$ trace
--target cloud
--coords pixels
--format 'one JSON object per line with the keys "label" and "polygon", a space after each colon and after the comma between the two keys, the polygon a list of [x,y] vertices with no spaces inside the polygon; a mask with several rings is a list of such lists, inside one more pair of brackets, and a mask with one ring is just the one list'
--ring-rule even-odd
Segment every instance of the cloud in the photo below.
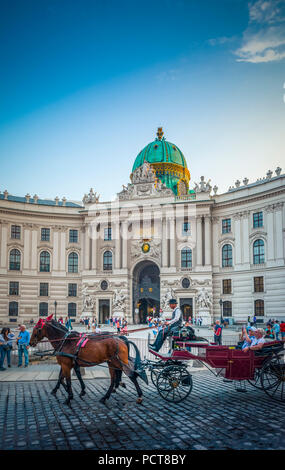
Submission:
{"label": "cloud", "polygon": [[285,57],[285,29],[284,25],[285,19],[285,0],[259,0],[249,3],[249,24],[243,35],[242,46],[234,52],[237,57],[238,62],[263,63],[283,60]]}

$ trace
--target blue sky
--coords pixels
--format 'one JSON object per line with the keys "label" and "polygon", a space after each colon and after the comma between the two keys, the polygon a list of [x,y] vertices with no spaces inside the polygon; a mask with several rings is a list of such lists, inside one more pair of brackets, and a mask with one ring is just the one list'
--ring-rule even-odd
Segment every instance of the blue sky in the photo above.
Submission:
{"label": "blue sky", "polygon": [[203,175],[219,187],[219,192],[225,191],[237,180],[247,176],[251,182],[280,166],[285,168],[285,87],[285,0],[167,0],[153,1],[41,0],[9,1],[1,4],[0,32],[0,191],[7,189],[13,195],[37,194],[44,198],[65,197],[78,201],[92,186],[101,196],[101,200],[110,200],[127,183],[135,157],[146,144],[154,139],[157,127],[163,126],[166,139],[178,145],[185,155],[191,175],[190,187]]}

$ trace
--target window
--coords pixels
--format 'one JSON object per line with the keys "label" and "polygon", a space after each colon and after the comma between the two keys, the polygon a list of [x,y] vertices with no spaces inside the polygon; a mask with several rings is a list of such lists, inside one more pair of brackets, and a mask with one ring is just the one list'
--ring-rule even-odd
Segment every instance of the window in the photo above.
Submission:
{"label": "window", "polygon": [[182,287],[187,289],[188,288],[190,287],[190,280],[187,278],[183,278],[182,283]]}
{"label": "window", "polygon": [[13,302],[9,302],[9,316],[18,316],[18,302],[12,301]]}
{"label": "window", "polygon": [[69,303],[68,306],[68,315],[69,317],[73,317],[76,316],[76,312],[77,308],[76,303]]}
{"label": "window", "polygon": [[40,253],[40,272],[49,272],[50,270],[50,256],[49,252],[45,251],[44,251]]}
{"label": "window", "polygon": [[187,236],[191,235],[190,234],[190,222],[184,222],[182,226],[182,235]]}
{"label": "window", "polygon": [[228,301],[224,301],[226,302],[223,302],[223,317],[228,318],[226,317],[231,317],[232,315],[232,302]]}
{"label": "window", "polygon": [[76,297],[77,295],[77,284],[71,283],[69,284],[68,285],[68,296],[71,297]]}
{"label": "window", "polygon": [[78,243],[78,230],[73,230],[73,229],[69,231],[69,242],[72,243]]}
{"label": "window", "polygon": [[265,259],[264,254],[264,241],[260,239],[259,239],[255,241],[253,245],[253,264],[260,264],[264,263]]}
{"label": "window", "polygon": [[222,222],[222,233],[227,233],[231,232],[231,219],[223,219]]}
{"label": "window", "polygon": [[48,296],[48,283],[40,283],[40,296]]}
{"label": "window", "polygon": [[16,225],[12,225],[11,228],[11,238],[16,239],[20,239],[21,233],[21,227]]}
{"label": "window", "polygon": [[192,250],[188,248],[185,248],[181,250],[181,268],[191,268],[192,266]]}
{"label": "window", "polygon": [[41,241],[50,241],[50,229],[48,228],[42,228],[41,231]]}
{"label": "window", "polygon": [[101,283],[101,289],[103,290],[107,290],[108,286],[108,284],[106,280],[103,280]]}
{"label": "window", "polygon": [[68,272],[73,273],[77,273],[78,271],[78,257],[77,253],[73,252],[69,254],[68,259]]}
{"label": "window", "polygon": [[254,306],[254,311],[256,316],[264,316],[264,301],[260,299],[256,300],[255,299]]}
{"label": "window", "polygon": [[258,212],[253,214],[253,227],[255,228],[259,227],[263,227],[263,214],[262,212]]}
{"label": "window", "polygon": [[264,292],[264,278],[262,277],[254,277],[254,292]]}
{"label": "window", "polygon": [[47,316],[48,314],[48,303],[44,302],[41,302],[39,305],[39,316]]}
{"label": "window", "polygon": [[223,294],[231,294],[231,279],[225,279],[227,280],[223,280]]}
{"label": "window", "polygon": [[15,270],[19,271],[20,269],[21,258],[21,254],[19,250],[15,249],[13,249],[12,251],[11,249],[10,256],[9,269],[11,270]]}
{"label": "window", "polygon": [[17,295],[18,297],[19,293],[19,282],[12,282],[12,280],[9,284],[9,295]]}
{"label": "window", "polygon": [[227,244],[223,246],[222,251],[222,267],[232,267],[232,246],[229,244]]}
{"label": "window", "polygon": [[103,270],[112,270],[112,252],[110,251],[105,251],[103,255]]}
{"label": "window", "polygon": [[106,227],[108,228],[104,228],[104,239],[105,241],[112,240],[112,228],[110,227]]}

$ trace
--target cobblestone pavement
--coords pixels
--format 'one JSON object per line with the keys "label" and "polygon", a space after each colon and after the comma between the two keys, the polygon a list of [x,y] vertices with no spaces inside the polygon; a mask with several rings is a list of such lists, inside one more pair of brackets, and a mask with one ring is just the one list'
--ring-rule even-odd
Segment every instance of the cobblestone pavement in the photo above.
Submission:
{"label": "cobblestone pavement", "polygon": [[233,383],[225,383],[208,372],[193,372],[193,389],[191,395],[181,404],[171,404],[162,399],[152,384],[142,386],[144,393],[144,401],[142,405],[136,404],[136,394],[133,385],[125,378],[127,389],[122,388],[110,398],[106,405],[99,404],[99,400],[109,385],[109,380],[103,379],[85,380],[87,394],[82,401],[78,395],[80,388],[77,381],[73,381],[74,398],[71,409],[62,403],[66,396],[64,391],[59,390],[56,398],[50,394],[55,382],[14,382],[0,384],[0,449],[39,449],[43,450],[54,449],[86,449],[115,450],[136,449],[140,450],[221,449],[285,449],[284,421],[285,403],[274,402],[262,391],[247,385],[247,393],[237,393]]}

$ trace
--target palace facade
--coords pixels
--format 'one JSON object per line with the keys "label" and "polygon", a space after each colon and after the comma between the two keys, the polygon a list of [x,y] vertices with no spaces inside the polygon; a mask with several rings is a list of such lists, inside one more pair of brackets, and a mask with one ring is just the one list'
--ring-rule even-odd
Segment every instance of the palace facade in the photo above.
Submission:
{"label": "palace facade", "polygon": [[96,316],[101,324],[113,314],[125,316],[130,323],[144,322],[148,313],[157,313],[168,308],[168,300],[172,295],[177,298],[186,318],[201,315],[208,323],[221,316],[243,322],[255,314],[261,321],[270,318],[285,318],[285,176],[279,168],[253,183],[246,178],[221,195],[203,177],[193,189],[189,189],[190,174],[185,157],[176,145],[166,141],[160,127],[156,139],[145,147],[138,155],[133,166],[129,184],[118,193],[116,201],[101,202],[92,189],[78,204],[64,199],[46,200],[28,194],[24,197],[11,196],[7,191],[0,193],[0,323],[26,323],[52,313],[78,321],[82,315]]}

